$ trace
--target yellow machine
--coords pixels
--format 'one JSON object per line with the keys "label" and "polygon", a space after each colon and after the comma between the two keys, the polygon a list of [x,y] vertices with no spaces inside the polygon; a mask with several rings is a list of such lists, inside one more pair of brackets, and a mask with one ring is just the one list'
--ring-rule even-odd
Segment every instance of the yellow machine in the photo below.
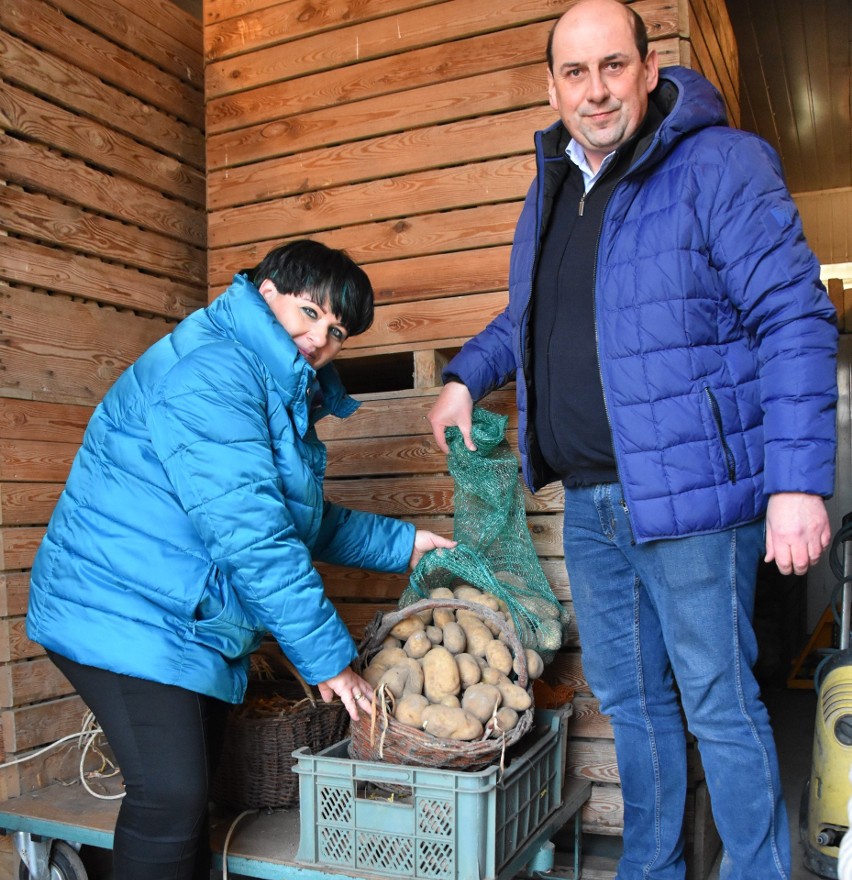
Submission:
{"label": "yellow machine", "polygon": [[840,841],[848,829],[848,806],[852,793],[849,774],[852,766],[852,652],[849,647],[852,600],[852,512],[844,517],[842,527],[833,540],[830,555],[831,566],[842,586],[841,610],[839,615],[840,647],[826,658],[817,670],[815,680],[818,696],[811,774],[803,793],[800,827],[804,849],[804,860],[807,868],[818,875],[835,880],[838,876],[838,857]]}

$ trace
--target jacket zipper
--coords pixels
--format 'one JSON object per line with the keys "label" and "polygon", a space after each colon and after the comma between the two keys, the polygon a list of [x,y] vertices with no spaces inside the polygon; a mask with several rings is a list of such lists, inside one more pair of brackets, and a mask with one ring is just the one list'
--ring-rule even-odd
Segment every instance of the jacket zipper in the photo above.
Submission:
{"label": "jacket zipper", "polygon": [[713,419],[715,423],[718,435],[722,447],[729,479],[733,485],[737,482],[734,457],[726,438],[723,425],[720,408],[718,402],[709,386],[705,386],[704,391],[709,403]]}

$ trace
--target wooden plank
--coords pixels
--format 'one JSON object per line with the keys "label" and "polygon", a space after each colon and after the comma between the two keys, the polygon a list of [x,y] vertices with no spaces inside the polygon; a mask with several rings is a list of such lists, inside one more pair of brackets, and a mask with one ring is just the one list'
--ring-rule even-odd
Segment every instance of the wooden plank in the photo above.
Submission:
{"label": "wooden plank", "polygon": [[130,180],[119,178],[58,154],[41,145],[28,142],[0,133],[0,179],[62,199],[130,224],[175,238],[197,248],[203,248],[206,242],[206,216],[202,210],[175,201]]}
{"label": "wooden plank", "polygon": [[257,108],[250,119],[244,115],[219,121],[208,117],[208,155],[211,167],[223,167],[232,163],[242,164],[366,138],[479,116],[544,105],[543,95],[545,80],[541,63],[472,77],[465,80],[442,83],[285,118],[276,118],[283,111],[280,106]]}
{"label": "wooden plank", "polygon": [[211,155],[208,173],[208,209],[213,211],[239,204],[245,204],[379,178],[396,176],[438,166],[457,165],[515,154],[533,152],[533,132],[555,121],[555,113],[547,104],[524,109],[409,130],[332,146],[325,146],[248,165],[215,166],[216,161],[233,161],[233,157],[220,154]]}
{"label": "wooden plank", "polygon": [[8,527],[0,527],[0,570],[29,569],[39,545],[45,533],[45,528],[42,524],[38,526]]}
{"label": "wooden plank", "polygon": [[0,312],[15,331],[4,349],[4,370],[0,395],[19,396],[73,403],[93,404],[98,402],[124,369],[152,344],[171,330],[173,325],[161,319],[146,318],[96,305],[32,292],[0,288]]}
{"label": "wooden plank", "polygon": [[168,0],[112,0],[124,9],[141,17],[155,26],[158,31],[163,32],[196,54],[201,53],[203,37],[201,21],[194,13],[194,7],[190,5],[181,5]]}
{"label": "wooden plank", "polygon": [[0,228],[51,245],[60,245],[64,248],[169,277],[195,287],[206,282],[205,253],[201,249],[158,233],[145,230],[89,212],[75,205],[64,203],[41,194],[26,192],[10,185],[0,188]]}
{"label": "wooden plank", "polygon": [[13,481],[23,488],[20,484],[41,484],[47,482],[54,484],[63,484],[67,478],[72,461],[79,447],[78,443],[60,443],[36,440],[2,439],[0,443],[0,480]]}
{"label": "wooden plank", "polygon": [[25,617],[0,619],[0,643],[3,647],[0,651],[0,658],[4,661],[21,661],[45,655],[44,647],[30,640],[26,634]]}
{"label": "wooden plank", "polygon": [[52,699],[61,696],[66,696],[74,692],[70,684],[49,659],[43,656],[27,662],[12,663],[0,668],[0,707],[5,708]]}
{"label": "wooden plank", "polygon": [[0,617],[26,614],[27,607],[29,586],[29,572],[9,572],[0,574]]}
{"label": "wooden plank", "polygon": [[725,102],[729,120],[732,125],[738,125],[740,120],[739,87],[738,81],[731,81],[729,67],[718,38],[712,28],[708,11],[703,0],[690,0],[690,14],[694,19],[694,25],[691,29],[690,42],[693,68],[698,70],[710,80],[720,92]]}
{"label": "wooden plank", "polygon": [[58,104],[103,123],[110,128],[130,136],[166,155],[171,155],[198,169],[204,168],[204,141],[201,131],[105,83],[98,78],[7,33],[0,31],[0,52],[4,57],[4,75],[10,81],[27,90],[50,96]]}
{"label": "wooden plank", "polygon": [[27,138],[105,169],[169,196],[203,208],[205,199],[205,180],[202,172],[139,143],[135,139],[37,97],[7,84],[0,94],[0,124],[11,134],[22,134]]}
{"label": "wooden plank", "polygon": [[333,188],[325,191],[221,210],[211,215],[208,232],[209,247],[215,248],[276,237],[284,230],[289,236],[362,222],[365,217],[377,220],[447,209],[457,209],[510,200],[520,200],[525,196],[534,172],[534,159],[529,156],[520,156],[455,167],[431,169],[392,179],[372,181]]}
{"label": "wooden plank", "polygon": [[[474,248],[511,244],[520,208],[518,201],[495,204],[357,225],[311,233],[310,237],[331,247],[344,250],[369,273],[369,264],[383,260],[455,251],[462,246]],[[209,255],[210,265],[210,283],[215,291],[230,284],[234,275],[246,268],[256,266],[269,250],[292,239],[283,238],[272,242],[256,242],[211,251]]]}
{"label": "wooden plank", "polygon": [[[203,87],[202,35],[200,22],[176,8],[168,12],[168,18],[163,18],[163,3],[154,4],[149,0],[138,0],[130,8],[121,6],[116,0],[54,0],[55,4],[72,18],[83,23],[114,42],[199,89]],[[180,40],[169,31],[179,24]],[[188,47],[181,40],[192,42]],[[196,26],[198,34],[191,33]]]}
{"label": "wooden plank", "polygon": [[[63,483],[22,483],[0,482],[0,526],[45,524],[51,515],[63,487]],[[0,470],[5,470],[6,460],[5,449],[6,441],[0,441]]]}
{"label": "wooden plank", "polygon": [[82,727],[82,721],[88,711],[82,700],[75,695],[40,704],[5,710],[0,713],[0,722],[2,726],[3,744],[8,754],[20,752],[53,742],[62,737],[79,731]]}
{"label": "wooden plank", "polygon": [[321,4],[295,0],[284,2],[280,0],[208,0],[203,4],[205,57],[210,61],[241,52],[254,52],[268,43],[292,40],[305,35],[403,12],[410,9],[433,4],[439,0],[363,0],[355,7],[347,0],[326,0]]}
{"label": "wooden plank", "polygon": [[[510,4],[495,5],[480,0],[452,0],[445,4],[408,14],[422,19],[427,14],[442,16],[445,40],[422,47],[418,34],[400,18],[383,18],[364,25],[343,28],[288,43],[286,52],[279,45],[208,65],[206,70],[208,110],[216,117],[236,118],[246,112],[251,120],[256,108],[277,99],[290,116],[353,101],[467,76],[544,60],[546,40],[552,23],[548,20],[528,25],[510,19],[501,31],[473,36],[447,6],[461,6],[466,10],[479,3],[493,10],[505,11]],[[310,79],[311,89],[305,89],[305,78]]]}
{"label": "wooden plank", "polygon": [[583,741],[572,738],[567,754],[566,776],[584,779],[599,783],[618,784],[620,780],[616,759],[614,742],[608,741]]}
{"label": "wooden plank", "polygon": [[199,86],[192,87],[135,54],[102,37],[76,22],[43,0],[7,0],[0,8],[0,25],[25,40],[79,68],[199,129],[204,127],[203,95]]}
{"label": "wooden plank", "polygon": [[589,799],[582,809],[582,827],[584,833],[602,834],[620,836],[623,832],[623,800],[620,787],[612,785],[594,785]]}
{"label": "wooden plank", "polygon": [[431,300],[427,299],[376,307],[374,325],[365,333],[352,338],[346,343],[349,352],[373,346],[434,340],[440,346],[440,340],[454,338],[460,334],[466,338],[473,336],[485,327],[490,321],[505,309],[508,297],[505,291]]}
{"label": "wooden plank", "polygon": [[80,406],[38,402],[27,400],[17,400],[6,398],[0,408],[0,437],[8,439],[38,440],[79,445],[82,440],[83,434],[93,410],[93,406]]}
{"label": "wooden plank", "polygon": [[0,277],[24,285],[36,286],[55,293],[61,293],[167,318],[179,320],[206,304],[206,297],[202,290],[168,278],[160,277],[99,260],[95,258],[53,248],[19,239],[14,247],[0,250]]}

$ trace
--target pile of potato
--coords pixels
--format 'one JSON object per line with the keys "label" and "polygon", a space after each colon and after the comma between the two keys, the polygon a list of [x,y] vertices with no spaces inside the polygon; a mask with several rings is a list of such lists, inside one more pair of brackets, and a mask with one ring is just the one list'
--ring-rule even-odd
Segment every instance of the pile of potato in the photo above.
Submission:
{"label": "pile of potato", "polygon": [[[362,674],[378,693],[391,693],[391,712],[398,721],[443,739],[471,741],[512,730],[532,702],[529,692],[516,681],[521,668],[508,644],[505,629],[515,631],[508,609],[500,600],[471,586],[461,586],[453,590],[439,587],[430,593],[430,599],[447,599],[475,603],[489,610],[506,623],[485,622],[484,617],[471,609],[438,607],[418,612],[396,623]],[[540,677],[544,667],[541,657],[532,649],[524,649],[529,680]]]}

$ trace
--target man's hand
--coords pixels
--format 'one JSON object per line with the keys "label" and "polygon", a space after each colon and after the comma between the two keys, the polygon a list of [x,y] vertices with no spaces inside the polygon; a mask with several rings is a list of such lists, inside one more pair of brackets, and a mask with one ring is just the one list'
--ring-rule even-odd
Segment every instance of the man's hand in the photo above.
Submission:
{"label": "man's hand", "polygon": [[766,517],[766,549],[765,562],[770,562],[774,559],[781,574],[803,575],[811,565],[815,564],[831,542],[831,532],[828,515],[822,497],[810,494],[790,492],[770,495]]}
{"label": "man's hand", "polygon": [[358,720],[358,709],[369,712],[372,704],[372,687],[348,666],[341,673],[325,681],[319,682],[317,686],[324,702],[331,702],[334,698],[335,694],[340,697],[350,716],[354,720]]}
{"label": "man's hand", "polygon": [[438,548],[452,549],[457,545],[456,541],[445,538],[432,532],[421,530],[417,530],[415,534],[415,539],[414,546],[409,563],[409,567],[413,569],[417,564],[425,553]]}
{"label": "man's hand", "polygon": [[476,448],[471,438],[472,416],[474,402],[467,386],[459,382],[450,381],[443,388],[427,417],[431,424],[435,440],[438,446],[445,454],[449,452],[444,430],[452,425],[460,429],[466,447],[474,452]]}

